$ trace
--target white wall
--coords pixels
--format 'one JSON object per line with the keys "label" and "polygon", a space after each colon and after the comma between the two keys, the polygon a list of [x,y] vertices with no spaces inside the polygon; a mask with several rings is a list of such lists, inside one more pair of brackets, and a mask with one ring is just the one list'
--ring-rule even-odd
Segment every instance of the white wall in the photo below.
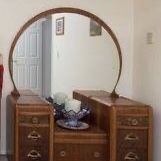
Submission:
{"label": "white wall", "polygon": [[[135,0],[134,3],[134,73],[134,77],[133,84],[134,90],[133,95],[135,99],[140,100],[149,104],[153,107],[154,115],[154,150],[153,148],[154,154],[154,161],[160,161],[161,155],[160,151],[161,147],[161,125],[160,127],[161,119],[161,64],[161,21],[160,17],[161,13],[161,0]],[[153,33],[152,44],[147,44],[146,39],[146,33]]]}
{"label": "white wall", "polygon": [[9,50],[14,37],[22,25],[29,19],[35,15],[45,10],[57,7],[66,7],[70,6],[71,7],[80,8],[86,10],[95,14],[105,21],[113,30],[116,34],[120,43],[122,49],[123,55],[123,69],[121,79],[119,85],[118,90],[122,95],[131,96],[132,92],[132,67],[133,39],[132,34],[133,36],[133,22],[132,18],[133,14],[133,5],[132,0],[126,0],[122,1],[118,0],[108,0],[110,1],[101,0],[97,1],[85,0],[78,1],[74,0],[47,0],[49,1],[43,0],[13,0],[15,1],[9,0],[0,0],[0,19],[1,23],[0,28],[0,51],[3,55],[4,69],[5,67],[4,79],[3,94],[1,112],[1,153],[5,153],[5,146],[6,142],[5,133],[6,126],[5,121],[5,115],[6,105],[5,107],[6,96],[10,93],[12,89],[12,85],[9,74],[8,65],[8,60]]}
{"label": "white wall", "polygon": [[[111,93],[116,83],[119,71],[119,56],[115,45],[110,35],[102,28],[102,34],[97,36],[90,36],[90,18],[78,14],[66,13],[62,13],[53,15],[52,24],[53,34],[52,61],[52,93],[59,92],[64,92],[71,96],[74,89],[82,89],[91,90],[89,89],[98,90],[105,90]],[[64,16],[64,35],[56,35],[55,30],[55,25],[56,19]]]}

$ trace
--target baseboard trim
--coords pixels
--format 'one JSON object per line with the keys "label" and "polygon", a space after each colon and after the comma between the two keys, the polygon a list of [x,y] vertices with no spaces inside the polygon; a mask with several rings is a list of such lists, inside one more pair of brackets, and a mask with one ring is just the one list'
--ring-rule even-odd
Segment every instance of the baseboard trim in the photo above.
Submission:
{"label": "baseboard trim", "polygon": [[0,153],[0,155],[6,155],[6,151],[5,150],[1,150]]}

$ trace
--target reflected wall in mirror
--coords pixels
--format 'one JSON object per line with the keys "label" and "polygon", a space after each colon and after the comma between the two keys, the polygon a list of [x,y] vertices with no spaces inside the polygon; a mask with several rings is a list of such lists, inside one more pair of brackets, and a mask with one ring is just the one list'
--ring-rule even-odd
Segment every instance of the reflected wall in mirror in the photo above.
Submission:
{"label": "reflected wall in mirror", "polygon": [[[11,59],[10,65],[11,69],[11,73],[15,85],[18,90],[23,89],[29,89],[42,96],[45,97],[53,96],[54,93],[59,92],[63,92],[72,95],[72,91],[76,89],[103,90],[110,92],[112,92],[118,80],[118,76],[120,73],[120,60],[117,47],[110,34],[102,27],[102,33],[98,36],[90,36],[90,18],[80,14],[72,13],[55,13],[42,18],[32,23],[21,35],[15,45]],[[64,35],[56,35],[56,20],[62,17],[64,18]]]}

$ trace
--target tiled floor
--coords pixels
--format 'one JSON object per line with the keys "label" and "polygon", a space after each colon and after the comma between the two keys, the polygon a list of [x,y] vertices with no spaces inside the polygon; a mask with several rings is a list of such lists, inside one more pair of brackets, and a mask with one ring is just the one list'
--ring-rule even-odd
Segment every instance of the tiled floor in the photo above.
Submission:
{"label": "tiled floor", "polygon": [[5,155],[0,155],[0,161],[7,161],[7,159]]}

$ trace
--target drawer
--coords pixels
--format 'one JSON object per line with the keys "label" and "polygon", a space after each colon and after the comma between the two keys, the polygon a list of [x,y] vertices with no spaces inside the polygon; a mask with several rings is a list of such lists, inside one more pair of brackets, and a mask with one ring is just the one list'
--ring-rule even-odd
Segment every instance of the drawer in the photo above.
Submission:
{"label": "drawer", "polygon": [[143,126],[147,127],[149,124],[149,118],[146,116],[142,117],[144,116],[118,116],[117,119],[117,125],[120,126]]}
{"label": "drawer", "polygon": [[54,144],[54,161],[87,161],[105,161],[109,160],[107,153],[108,152],[106,146],[104,145],[99,145],[101,144],[95,145],[77,144]]}
{"label": "drawer", "polygon": [[19,146],[23,146],[22,147],[25,145],[30,146],[39,146],[43,145],[44,147],[44,145],[48,146],[49,144],[49,128],[45,127],[19,127]]}
{"label": "drawer", "polygon": [[29,115],[25,114],[27,115],[20,115],[19,118],[19,123],[35,124],[49,124],[49,115]]}
{"label": "drawer", "polygon": [[108,154],[109,150],[107,150],[107,145],[95,144],[93,145],[84,145],[80,146],[80,155],[81,161],[109,161],[109,156]]}
{"label": "drawer", "polygon": [[136,149],[125,149],[121,148],[123,149],[119,149],[117,153],[116,161],[146,161],[148,160],[148,156],[147,151],[146,149],[138,149],[140,148]]}
{"label": "drawer", "polygon": [[25,147],[19,149],[19,161],[49,161],[49,155],[48,148],[44,147],[36,147],[38,148],[27,147],[23,146]]}
{"label": "drawer", "polygon": [[143,105],[132,105],[133,103],[134,102],[127,99],[125,99],[121,101],[128,101],[129,105],[125,106],[119,106],[117,109],[117,115],[126,115],[124,114],[133,115],[142,115],[146,116],[144,115],[149,115],[150,110],[151,110],[150,106],[146,106],[142,104]]}
{"label": "drawer", "polygon": [[78,151],[78,147],[74,146],[76,145],[64,144],[54,144],[54,161],[70,161],[72,158],[72,161],[76,161],[76,158],[80,157],[79,156]]}
{"label": "drawer", "polygon": [[130,129],[132,130],[124,129],[118,129],[117,134],[117,138],[118,148],[126,147],[128,148],[132,148],[136,147],[134,148],[142,147],[146,148],[148,145],[148,131],[146,130],[138,130]]}

